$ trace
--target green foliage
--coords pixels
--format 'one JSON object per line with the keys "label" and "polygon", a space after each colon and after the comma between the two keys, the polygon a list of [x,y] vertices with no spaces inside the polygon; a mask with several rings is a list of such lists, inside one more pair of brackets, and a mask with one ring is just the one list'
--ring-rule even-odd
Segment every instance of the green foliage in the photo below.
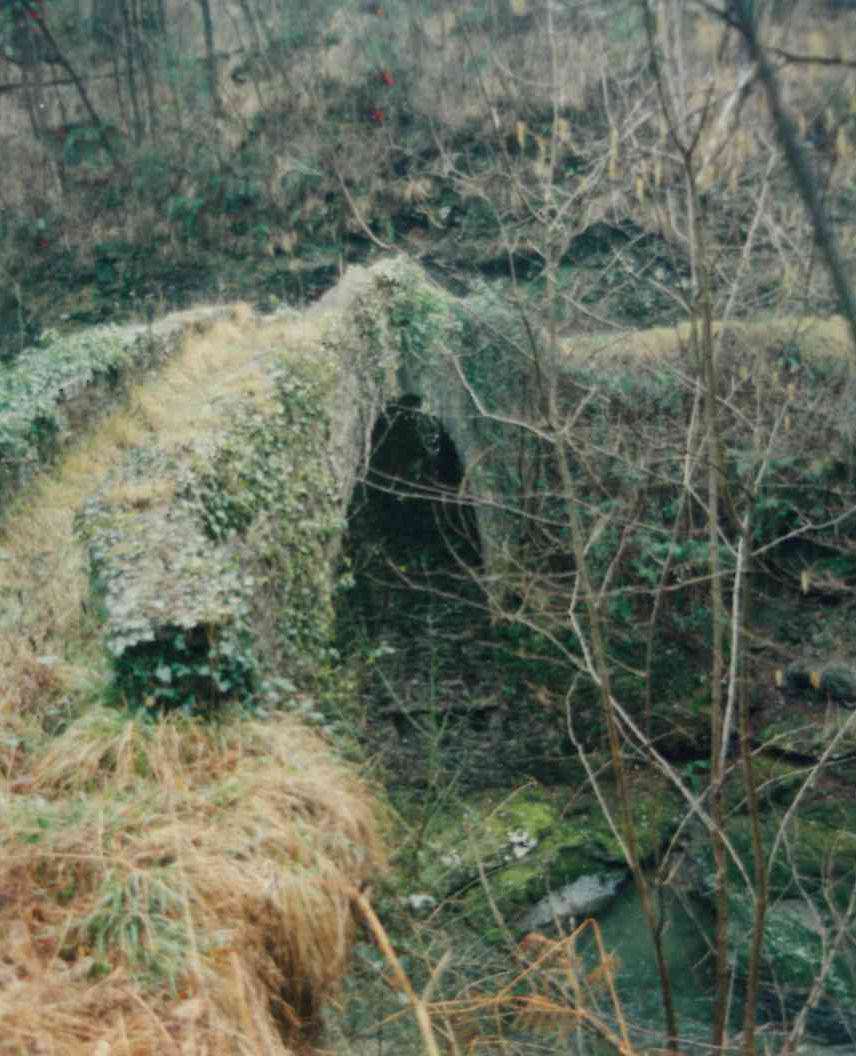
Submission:
{"label": "green foliage", "polygon": [[437,360],[439,343],[446,337],[448,324],[448,312],[446,299],[432,291],[426,283],[415,286],[406,286],[398,289],[391,303],[389,315],[391,325],[397,333],[400,352],[404,358],[420,364]]}
{"label": "green foliage", "polygon": [[214,159],[206,159],[204,155],[197,161],[198,177],[194,182],[194,193],[180,193],[171,195],[167,201],[166,216],[185,240],[205,241],[227,221],[232,235],[245,234],[254,220],[260,223],[261,196],[257,180],[257,172],[245,157],[238,171],[230,172],[220,171]]}
{"label": "green foliage", "polygon": [[525,317],[486,283],[478,283],[464,303],[454,305],[453,310],[459,330],[459,345],[465,351],[460,361],[468,381],[484,401],[488,411],[514,406],[523,386],[529,380],[527,365],[528,354],[537,355],[541,349],[531,347],[532,332],[527,328]]}
{"label": "green foliage", "polygon": [[15,18],[27,13],[31,8],[32,5],[31,0],[9,0],[0,11],[0,16],[4,21],[11,21]]}
{"label": "green foliage", "polygon": [[464,33],[487,26],[492,22],[494,14],[494,5],[486,0],[477,0],[461,11],[461,15],[457,23],[460,32]]}
{"label": "green foliage", "polygon": [[709,783],[710,769],[710,759],[695,759],[683,765],[680,770],[682,778],[695,796],[700,796]]}
{"label": "green foliage", "polygon": [[343,6],[341,0],[317,0],[310,7],[299,0],[279,0],[275,6],[276,12],[272,42],[283,49],[322,45],[325,39],[327,22],[332,15]]}
{"label": "green foliage", "polygon": [[609,15],[603,20],[610,44],[617,45],[624,47],[637,43],[644,38],[643,17],[643,9],[629,0],[622,0],[622,2],[611,5]]}
{"label": "green foliage", "polygon": [[68,404],[75,394],[85,391],[97,392],[100,387],[115,388],[120,384],[126,370],[140,352],[134,348],[134,340],[123,340],[115,331],[103,330],[65,339],[52,330],[43,333],[36,347],[13,367],[0,373],[0,500],[27,480],[36,469],[55,460],[68,431]]}
{"label": "green foliage", "polygon": [[502,222],[494,205],[490,202],[480,197],[464,199],[462,204],[461,219],[461,237],[474,240],[500,238],[502,230]]}
{"label": "green foliage", "polygon": [[538,685],[549,684],[554,680],[561,685],[567,666],[566,648],[573,655],[578,653],[574,635],[570,630],[560,636],[558,642],[529,625],[511,621],[502,621],[493,630],[494,649],[502,665],[503,677],[509,695],[513,700],[529,682]]}
{"label": "green foliage", "polygon": [[94,244],[92,248],[92,258],[86,272],[93,291],[93,299],[99,307],[89,308],[83,312],[69,313],[69,319],[82,322],[100,322],[103,315],[112,315],[117,304],[124,305],[135,303],[146,282],[149,267],[147,247],[117,239]]}
{"label": "green foliage", "polygon": [[199,222],[206,205],[205,197],[190,195],[174,195],[166,202],[166,215],[168,220],[177,227],[184,237],[189,238],[199,234]]}
{"label": "green foliage", "polygon": [[102,126],[79,123],[62,125],[55,133],[55,139],[60,151],[62,162],[68,167],[73,168],[86,164],[97,167],[105,166],[111,162],[112,157],[120,154],[124,149],[124,135],[117,126],[108,124]]}
{"label": "green foliage", "polygon": [[277,378],[278,406],[274,413],[242,412],[232,423],[209,472],[202,474],[193,486],[207,534],[215,541],[226,541],[235,536],[246,537],[264,571],[265,587],[277,612],[277,650],[287,656],[292,677],[312,678],[315,667],[323,669],[329,647],[332,615],[330,606],[329,551],[335,544],[342,527],[337,495],[327,465],[325,419],[328,396],[324,371],[296,362],[283,369]]}
{"label": "green foliage", "polygon": [[[303,692],[328,681],[331,654],[331,558],[341,527],[337,495],[327,462],[325,421],[329,379],[319,364],[293,361],[277,377],[278,402],[269,410],[241,403],[226,419],[213,452],[200,453],[184,468],[167,516],[162,510],[153,520],[139,519],[96,495],[86,506],[77,524],[88,549],[93,585],[107,618],[106,641],[114,663],[114,697],[125,707],[150,711],[182,709],[195,714],[217,715],[226,701],[249,703],[279,693],[284,686],[270,682],[270,675],[288,670],[290,683]],[[177,475],[173,456],[155,452],[129,457],[122,470],[123,482],[136,486]],[[148,558],[160,523],[170,524],[169,608],[152,596],[146,581],[156,572]]]}
{"label": "green foliage", "polygon": [[206,532],[213,541],[222,541],[234,534],[243,536],[262,509],[274,509],[288,483],[277,478],[277,470],[281,464],[286,439],[273,428],[267,417],[260,414],[251,414],[242,421],[233,423],[233,429],[219,448],[210,471],[200,475],[194,485],[194,492],[201,505],[201,514]]}
{"label": "green foliage", "polygon": [[164,711],[181,711],[191,715],[214,716],[225,699],[248,701],[256,684],[257,664],[253,649],[248,606],[242,606],[238,617],[225,628],[208,629],[199,627],[191,629],[169,628],[158,641],[137,643],[122,651],[114,660],[114,686],[111,694],[116,701],[132,713],[139,711],[155,714]]}
{"label": "green foliage", "polygon": [[[771,471],[764,487],[760,490],[755,501],[752,518],[753,538],[758,545],[765,546],[794,533],[804,534],[809,523],[819,524],[840,517],[849,500],[843,467],[830,459],[812,457],[813,453],[809,451],[801,455],[788,455],[770,460]],[[844,525],[850,518],[845,516]]]}
{"label": "green foliage", "polygon": [[171,170],[170,159],[161,148],[144,146],[135,151],[134,163],[131,173],[131,190],[143,201],[156,203],[169,202],[174,176]]}

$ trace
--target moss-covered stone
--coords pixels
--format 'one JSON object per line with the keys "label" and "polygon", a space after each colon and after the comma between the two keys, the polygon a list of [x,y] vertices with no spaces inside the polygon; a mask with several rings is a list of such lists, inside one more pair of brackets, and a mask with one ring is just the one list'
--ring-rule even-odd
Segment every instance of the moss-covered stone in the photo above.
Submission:
{"label": "moss-covered stone", "polygon": [[[771,806],[788,804],[799,791],[808,775],[807,767],[788,760],[773,753],[756,753],[752,758],[752,767],[753,779],[759,803],[763,809]],[[725,786],[728,805],[733,809],[739,811],[745,810],[748,802],[746,792],[745,777],[742,767],[738,766],[730,773]]]}
{"label": "moss-covered stone", "polygon": [[853,769],[843,764],[845,760],[856,756],[856,718],[852,712],[834,708],[814,709],[793,709],[782,713],[758,729],[755,741],[768,750],[803,759],[815,761],[828,752],[827,759],[829,763],[840,763],[837,774],[846,780]]}
{"label": "moss-covered stone", "polygon": [[30,350],[11,368],[0,371],[0,510],[36,473],[52,463],[66,445],[127,392],[127,386],[142,373],[160,365],[175,353],[184,335],[193,328],[206,327],[230,314],[229,307],[206,307],[170,316],[149,327],[141,325],[122,327],[101,327],[63,338],[53,331],[44,332],[36,348]]}
{"label": "moss-covered stone", "polygon": [[413,401],[419,412],[440,421],[466,470],[468,496],[476,517],[486,564],[497,571],[503,564],[503,554],[514,537],[517,520],[512,513],[522,486],[514,456],[517,431],[496,421],[492,412],[524,417],[525,371],[515,343],[522,325],[512,312],[488,292],[462,300],[431,281],[420,267],[404,257],[383,260],[369,269],[350,268],[339,285],[322,299],[316,310],[331,315],[331,325],[325,343],[355,372],[349,387],[359,403],[363,428],[368,431],[390,403],[403,397]]}
{"label": "moss-covered stone", "polygon": [[331,619],[332,553],[341,528],[340,506],[326,457],[324,424],[330,384],[321,367],[294,358],[281,364],[266,393],[261,386],[235,400],[218,436],[202,436],[182,450],[132,454],[83,508],[77,522],[88,551],[94,589],[104,613],[106,645],[113,658],[116,688],[131,705],[142,704],[150,708],[184,705],[204,711],[226,697],[243,699],[253,688],[259,675],[276,671],[296,682],[308,679],[329,639]]}
{"label": "moss-covered stone", "polygon": [[[462,811],[435,820],[417,859],[415,881],[439,900],[446,899],[486,933],[493,933],[496,926],[491,900],[511,927],[527,928],[527,911],[551,893],[557,893],[584,878],[596,878],[591,893],[597,896],[591,904],[600,909],[610,900],[628,873],[618,838],[612,833],[592,792],[577,792],[573,808],[568,811],[564,795],[531,785],[507,795],[496,792],[474,794],[466,798]],[[678,819],[674,801],[662,786],[646,791],[636,787],[633,796],[633,815],[641,854],[648,858],[668,839]],[[612,815],[619,816],[608,781],[604,787]],[[488,883],[490,899],[486,896],[482,875]]]}
{"label": "moss-covered stone", "polygon": [[209,706],[225,696],[245,697],[265,671],[295,682],[321,664],[330,638],[333,567],[348,501],[367,456],[367,443],[375,421],[390,402],[405,397],[438,416],[464,461],[479,462],[485,480],[471,484],[480,500],[480,529],[498,545],[497,467],[503,462],[501,451],[481,458],[474,400],[495,404],[499,374],[486,369],[478,390],[465,386],[449,358],[487,354],[463,347],[463,331],[450,294],[430,283],[420,268],[404,258],[392,258],[369,269],[355,268],[303,318],[281,320],[269,333],[273,346],[248,366],[244,389],[230,393],[208,426],[172,449],[132,452],[84,507],[78,521],[89,552],[93,584],[104,614],[106,644],[113,658],[117,688],[132,704]]}
{"label": "moss-covered stone", "polygon": [[[835,925],[830,915],[812,903],[798,898],[775,901],[766,913],[760,972],[761,1000],[793,1016],[801,1010],[818,982],[820,971],[835,935]],[[847,939],[836,955],[831,958],[820,989],[808,1014],[807,1029],[837,1040],[847,1040],[856,1022],[853,1012],[856,988],[848,951],[852,941]],[[728,938],[731,963],[738,977],[746,979],[749,963],[749,941],[753,926],[751,903],[741,897],[729,898],[729,919]]]}
{"label": "moss-covered stone", "polygon": [[[800,1011],[811,993],[833,942],[839,944],[809,1015],[808,1029],[842,1041],[853,1027],[852,1013],[856,992],[851,964],[851,948],[856,934],[848,908],[856,862],[856,806],[838,799],[811,799],[791,815],[762,796],[761,838],[767,870],[768,897],[760,966],[761,1001],[776,1019],[792,1017]],[[731,816],[725,825],[729,849],[727,873],[728,938],[729,958],[738,979],[745,979],[749,969],[750,939],[753,933],[757,883],[749,818],[740,814]],[[703,897],[713,908],[717,877],[709,837],[696,826],[684,868],[690,892]]]}
{"label": "moss-covered stone", "polygon": [[[761,837],[765,856],[770,897],[774,899],[800,896],[807,893],[813,897],[823,898],[844,892],[848,880],[856,870],[856,808],[839,803],[834,806],[809,803],[790,816],[778,809],[768,809],[761,814]],[[753,852],[750,819],[744,815],[734,815],[726,822],[725,831],[733,853],[728,860],[728,882],[738,891],[748,893],[743,874],[754,884]],[[709,893],[713,890],[715,873],[709,840],[700,831],[693,852],[699,891]],[[742,872],[734,859],[742,863]]]}

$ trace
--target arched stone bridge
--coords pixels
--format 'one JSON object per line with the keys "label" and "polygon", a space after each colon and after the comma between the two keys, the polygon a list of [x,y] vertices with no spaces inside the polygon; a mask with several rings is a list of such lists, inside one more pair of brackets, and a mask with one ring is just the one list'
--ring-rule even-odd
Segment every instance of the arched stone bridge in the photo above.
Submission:
{"label": "arched stone bridge", "polygon": [[389,405],[403,401],[436,419],[454,446],[463,469],[461,500],[473,503],[485,563],[498,561],[512,514],[503,497],[519,494],[509,459],[501,457],[502,432],[511,426],[495,416],[519,414],[523,379],[512,346],[517,336],[513,319],[489,311],[448,294],[407,258],[389,258],[369,268],[350,268],[336,287],[310,309],[252,323],[258,352],[224,383],[200,387],[198,400],[212,403],[206,425],[180,443],[132,450],[83,506],[77,518],[113,664],[116,691],[129,701],[151,707],[189,705],[199,709],[265,684],[273,696],[312,687],[328,668],[335,569],[349,499],[368,462],[373,424]]}

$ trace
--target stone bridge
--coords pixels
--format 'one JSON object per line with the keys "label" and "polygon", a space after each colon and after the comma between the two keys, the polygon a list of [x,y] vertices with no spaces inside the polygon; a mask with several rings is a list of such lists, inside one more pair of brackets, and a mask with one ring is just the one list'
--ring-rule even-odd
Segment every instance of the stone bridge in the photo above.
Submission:
{"label": "stone bridge", "polygon": [[375,423],[393,407],[418,408],[453,447],[461,470],[447,501],[469,503],[475,512],[482,558],[488,567],[500,559],[514,517],[508,499],[520,491],[502,447],[503,431],[513,426],[496,416],[519,414],[523,378],[511,345],[518,338],[513,317],[449,294],[407,258],[389,258],[369,268],[353,267],[314,307],[254,322],[253,341],[259,351],[230,376],[199,387],[198,400],[212,405],[207,423],[181,442],[131,450],[78,512],[77,528],[88,555],[92,583],[112,659],[116,692],[137,705],[206,707],[265,684],[273,696],[309,689],[328,670],[335,572],[349,501],[368,467]]}

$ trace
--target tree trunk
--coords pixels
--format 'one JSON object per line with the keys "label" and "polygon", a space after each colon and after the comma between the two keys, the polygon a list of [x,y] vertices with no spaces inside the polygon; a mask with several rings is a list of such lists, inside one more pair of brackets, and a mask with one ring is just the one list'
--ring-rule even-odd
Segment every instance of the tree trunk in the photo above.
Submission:
{"label": "tree trunk", "polygon": [[202,16],[206,48],[206,66],[209,95],[213,111],[216,116],[221,116],[223,112],[218,90],[217,61],[214,39],[214,30],[210,4],[209,0],[198,0]]}

